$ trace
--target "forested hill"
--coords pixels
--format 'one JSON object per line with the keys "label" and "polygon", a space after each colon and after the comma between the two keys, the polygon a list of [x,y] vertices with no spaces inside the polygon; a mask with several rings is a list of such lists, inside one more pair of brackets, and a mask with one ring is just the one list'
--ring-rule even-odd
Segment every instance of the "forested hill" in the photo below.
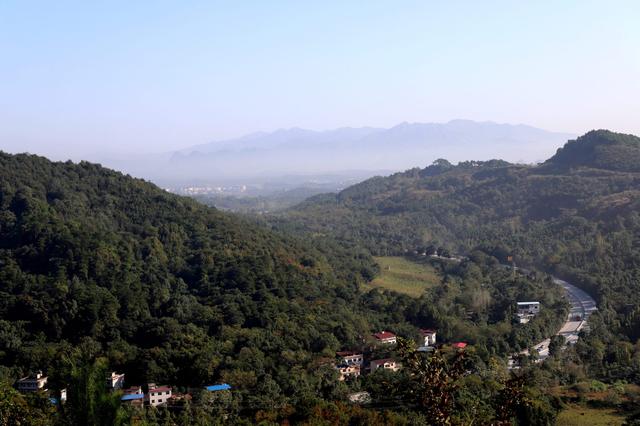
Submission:
{"label": "forested hill", "polygon": [[545,163],[547,165],[561,167],[589,167],[619,171],[640,172],[640,138],[633,135],[622,134],[604,130],[592,131],[577,139],[570,141]]}
{"label": "forested hill", "polygon": [[298,231],[332,235],[344,241],[357,242],[377,254],[399,254],[433,246],[444,246],[452,250],[464,252],[480,246],[505,259],[507,254],[513,254],[517,262],[538,266],[574,280],[599,299],[600,305],[617,310],[617,326],[634,339],[640,336],[640,283],[640,172],[640,146],[638,138],[600,130],[590,132],[574,141],[570,141],[550,160],[539,166],[512,165],[501,161],[459,163],[455,166],[442,159],[424,169],[414,169],[387,177],[374,178],[349,188],[336,195],[331,194],[314,197],[290,210],[279,219],[281,226]]}
{"label": "forested hill", "polygon": [[[327,256],[296,241],[280,237],[260,227],[202,205],[190,199],[172,195],[151,184],[89,163],[54,163],[37,156],[0,154],[0,369],[12,377],[39,369],[62,372],[54,367],[74,346],[85,345],[97,354],[107,354],[113,367],[127,372],[130,384],[154,381],[195,386],[221,379],[221,375],[246,374],[234,382],[257,380],[249,370],[275,373],[276,359],[291,350],[290,366],[308,362],[311,353],[333,352],[369,330],[348,305],[355,299],[359,277],[348,271],[368,271],[370,258],[351,251],[348,256],[335,249]],[[261,357],[260,366],[239,364],[235,356],[243,347],[249,357]],[[65,384],[63,377],[53,378],[52,386]],[[303,320],[310,314],[316,318],[313,322]],[[256,348],[270,347],[266,354]],[[305,349],[308,355],[292,353]]]}

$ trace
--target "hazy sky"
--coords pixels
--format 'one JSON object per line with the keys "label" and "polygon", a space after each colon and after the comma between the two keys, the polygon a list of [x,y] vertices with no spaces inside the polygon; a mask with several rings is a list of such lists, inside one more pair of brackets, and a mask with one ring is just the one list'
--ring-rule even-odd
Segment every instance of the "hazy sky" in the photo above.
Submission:
{"label": "hazy sky", "polygon": [[402,121],[446,121],[457,118],[528,124],[552,130],[580,133],[595,127],[640,134],[640,3],[636,1],[538,1],[534,2],[350,1],[227,1],[223,2],[155,1],[5,1],[0,2],[0,150],[29,151],[61,158],[108,152],[165,151],[260,130],[297,126],[319,130],[344,126],[390,126]]}

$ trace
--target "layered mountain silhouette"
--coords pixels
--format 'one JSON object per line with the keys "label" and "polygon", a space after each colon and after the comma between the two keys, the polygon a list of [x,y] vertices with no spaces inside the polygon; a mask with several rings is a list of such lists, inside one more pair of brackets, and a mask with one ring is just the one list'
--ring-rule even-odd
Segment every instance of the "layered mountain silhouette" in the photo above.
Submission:
{"label": "layered mountain silhouette", "polygon": [[255,133],[241,138],[200,145],[174,153],[169,161],[168,172],[182,177],[189,176],[200,178],[220,176],[257,175],[280,175],[290,173],[327,173],[349,170],[399,170],[430,163],[436,159],[443,157],[455,162],[466,160],[487,160],[493,158],[501,158],[511,162],[533,163],[546,159],[574,135],[547,131],[529,126],[457,120],[444,123],[403,123],[388,129],[367,127],[359,128],[343,128],[327,131],[315,131],[295,128],[266,133]]}

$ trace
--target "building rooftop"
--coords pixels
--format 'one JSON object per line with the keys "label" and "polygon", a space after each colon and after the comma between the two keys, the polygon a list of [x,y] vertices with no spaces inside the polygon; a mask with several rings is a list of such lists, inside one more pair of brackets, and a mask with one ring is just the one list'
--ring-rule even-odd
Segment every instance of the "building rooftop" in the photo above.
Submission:
{"label": "building rooftop", "polygon": [[436,332],[436,330],[434,329],[420,329],[420,333],[424,336],[424,335],[428,335],[435,334]]}
{"label": "building rooftop", "polygon": [[527,302],[517,302],[517,305],[525,305],[540,304],[540,302],[536,301],[529,301]]}
{"label": "building rooftop", "polygon": [[143,399],[144,398],[144,394],[140,393],[139,394],[135,393],[133,394],[128,394],[121,397],[121,401],[127,401]]}
{"label": "building rooftop", "polygon": [[397,336],[396,335],[390,332],[386,331],[382,331],[378,333],[374,333],[373,335],[375,338],[380,340],[393,338]]}
{"label": "building rooftop", "polygon": [[339,351],[335,353],[337,354],[335,355],[342,357],[350,356],[354,356],[358,355],[359,356],[363,354],[361,352],[349,351]]}
{"label": "building rooftop", "polygon": [[395,359],[389,358],[385,358],[387,359],[382,359],[372,360],[371,363],[375,363],[377,364],[391,362],[395,362]]}
{"label": "building rooftop", "polygon": [[209,391],[216,391],[229,390],[232,388],[229,384],[225,383],[222,384],[206,386],[205,389]]}

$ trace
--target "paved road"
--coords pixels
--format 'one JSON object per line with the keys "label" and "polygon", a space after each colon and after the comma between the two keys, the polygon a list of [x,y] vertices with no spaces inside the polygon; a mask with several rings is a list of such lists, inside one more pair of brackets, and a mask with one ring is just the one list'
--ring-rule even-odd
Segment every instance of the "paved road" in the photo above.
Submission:
{"label": "paved road", "polygon": [[[597,310],[596,302],[591,296],[579,288],[563,280],[553,277],[553,281],[564,288],[571,304],[571,308],[566,321],[556,335],[563,335],[567,344],[575,344],[579,337],[579,332],[584,329],[588,330],[587,320],[590,315]],[[549,351],[550,337],[534,346],[540,356],[538,362],[546,359],[549,355]],[[461,256],[454,256],[447,258],[435,255],[431,255],[431,257],[459,262],[465,258]],[[528,275],[530,271],[524,268],[515,268]],[[529,351],[525,350],[520,353],[528,356]],[[507,269],[512,267],[511,265],[501,265]]]}
{"label": "paved road", "polygon": [[[578,335],[580,331],[588,327],[587,321],[589,316],[598,309],[595,300],[585,292],[577,287],[563,280],[553,277],[553,281],[564,288],[571,304],[571,308],[566,321],[556,335],[561,335],[565,337],[567,344],[575,344],[578,339]],[[538,350],[541,361],[549,356],[549,349],[550,339],[546,339],[533,347]],[[528,354],[528,350],[522,352],[522,354]]]}

